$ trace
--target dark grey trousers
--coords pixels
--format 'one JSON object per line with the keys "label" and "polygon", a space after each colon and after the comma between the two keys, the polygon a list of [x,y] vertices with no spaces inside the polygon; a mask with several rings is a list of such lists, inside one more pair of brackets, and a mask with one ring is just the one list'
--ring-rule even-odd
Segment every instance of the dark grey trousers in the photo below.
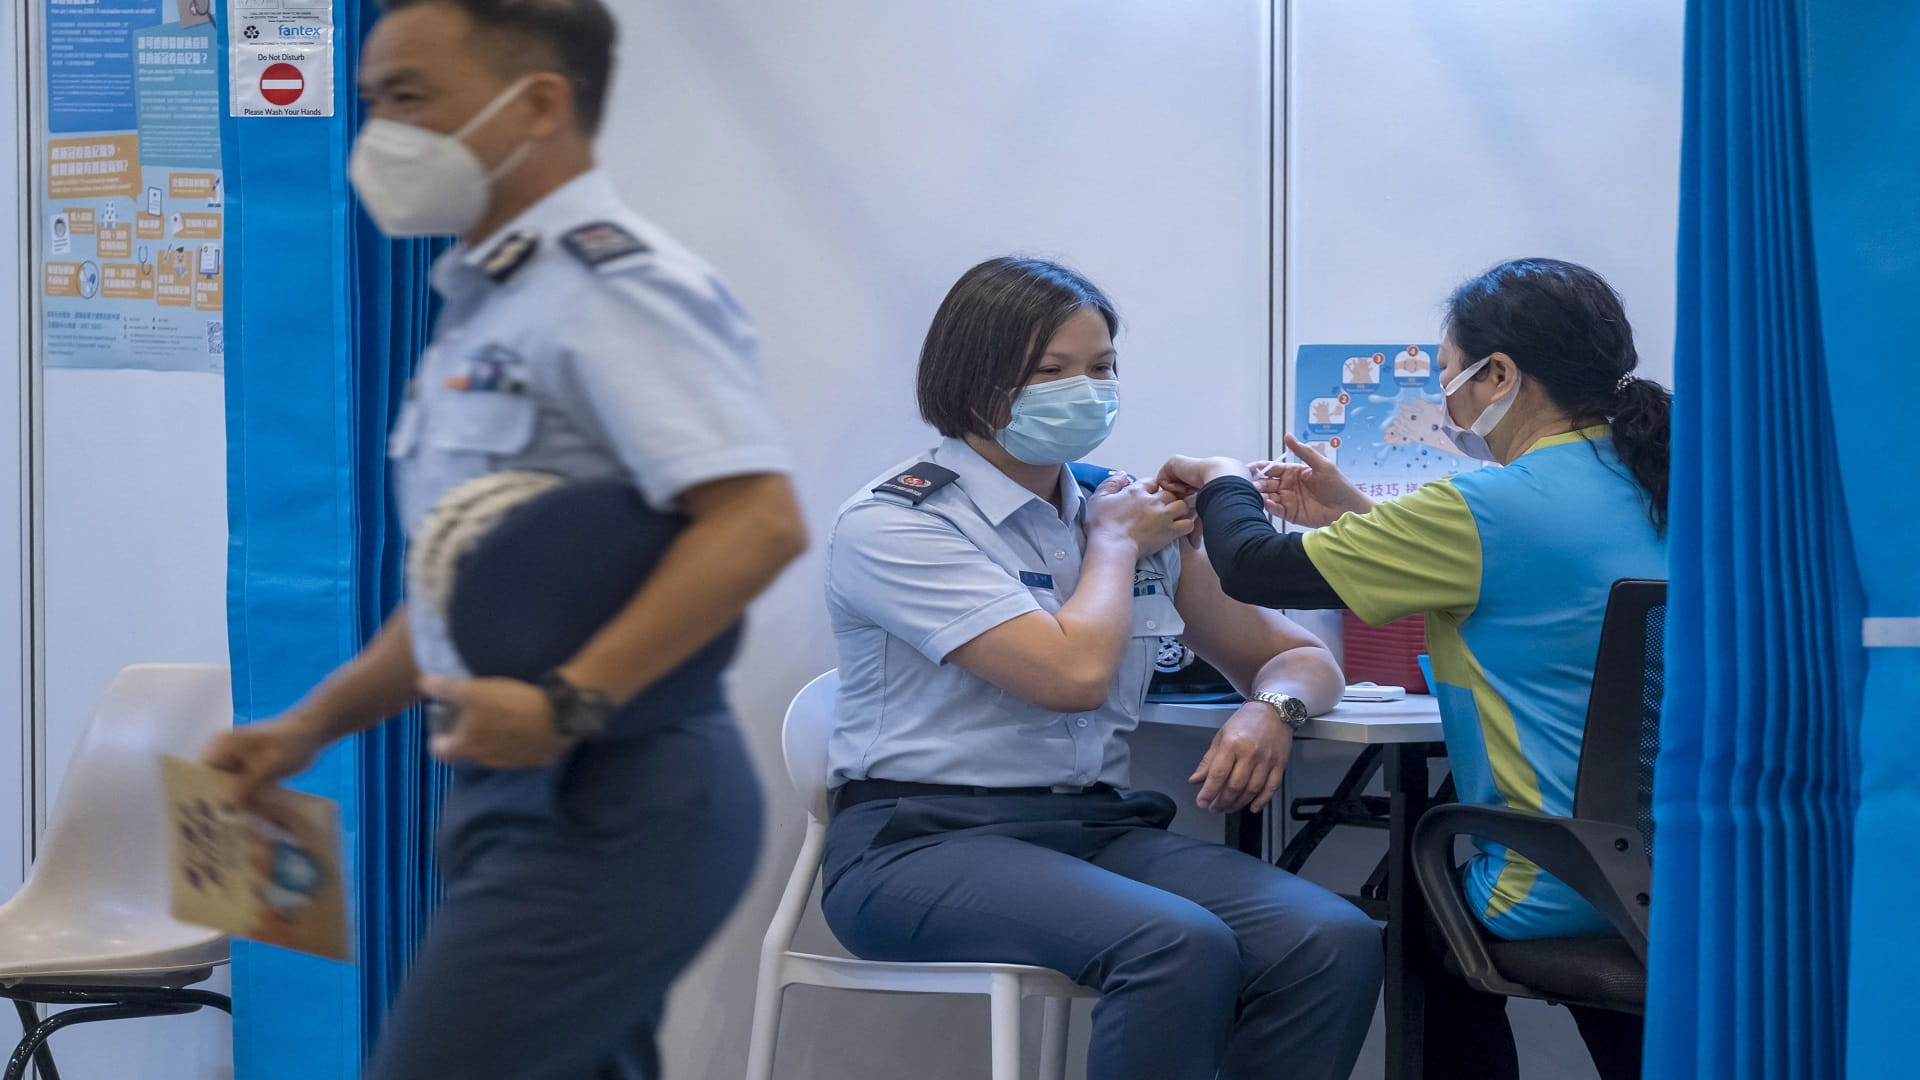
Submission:
{"label": "dark grey trousers", "polygon": [[858,956],[877,960],[1001,962],[1049,967],[1103,993],[1094,1013],[1087,1076],[1100,1080],[1347,1080],[1371,1022],[1382,977],[1382,935],[1375,923],[1342,898],[1239,851],[1165,830],[1175,808],[1163,794],[1107,791],[1096,794],[919,797],[858,804],[836,815],[830,827],[823,865],[825,915],[838,938]]}
{"label": "dark grey trousers", "polygon": [[655,1038],[670,985],[722,923],[748,885],[761,841],[762,805],[753,769],[731,717],[721,714],[680,721],[626,740],[582,745],[553,767],[525,770],[462,769],[443,814],[440,842],[447,888],[365,1075],[374,1080],[654,1080],[659,1071]]}

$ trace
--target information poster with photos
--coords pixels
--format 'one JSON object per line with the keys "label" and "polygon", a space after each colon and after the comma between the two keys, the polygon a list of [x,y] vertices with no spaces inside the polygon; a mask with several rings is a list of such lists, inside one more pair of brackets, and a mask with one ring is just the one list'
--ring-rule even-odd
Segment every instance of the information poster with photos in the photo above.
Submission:
{"label": "information poster with photos", "polygon": [[1378,500],[1412,493],[1426,483],[1479,468],[1481,463],[1459,454],[1440,423],[1445,414],[1436,345],[1400,344],[1396,345],[1301,345],[1295,357],[1292,433],[1331,460],[1365,494]]}
{"label": "information poster with photos", "polygon": [[215,31],[208,0],[44,0],[45,81],[42,120],[43,171],[34,187],[39,234],[42,353],[46,366],[218,372],[223,365],[224,195],[220,156],[221,105]]}

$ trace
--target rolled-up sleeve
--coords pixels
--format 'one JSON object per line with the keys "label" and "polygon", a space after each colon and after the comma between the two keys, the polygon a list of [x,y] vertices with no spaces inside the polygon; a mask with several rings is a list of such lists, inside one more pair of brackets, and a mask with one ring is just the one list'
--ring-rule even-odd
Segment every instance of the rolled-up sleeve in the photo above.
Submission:
{"label": "rolled-up sleeve", "polygon": [[909,506],[877,502],[855,504],[842,514],[830,542],[828,585],[843,606],[905,642],[934,663],[942,663],[956,649],[993,628],[1042,607],[1030,591],[951,524],[937,516]]}

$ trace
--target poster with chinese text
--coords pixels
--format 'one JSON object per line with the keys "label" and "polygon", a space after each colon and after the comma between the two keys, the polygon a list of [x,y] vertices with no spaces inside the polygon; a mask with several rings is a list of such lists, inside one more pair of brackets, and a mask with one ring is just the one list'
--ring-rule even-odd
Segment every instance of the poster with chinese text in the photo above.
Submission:
{"label": "poster with chinese text", "polygon": [[224,197],[220,156],[220,103],[215,32],[203,0],[46,0],[43,171],[36,186],[43,355],[46,366],[219,372],[223,365]]}
{"label": "poster with chinese text", "polygon": [[1333,461],[1347,478],[1372,499],[1392,498],[1413,492],[1426,483],[1475,469],[1482,463],[1459,454],[1440,424],[1445,412],[1436,346],[1417,344],[1390,345],[1301,345],[1295,356],[1291,433]]}

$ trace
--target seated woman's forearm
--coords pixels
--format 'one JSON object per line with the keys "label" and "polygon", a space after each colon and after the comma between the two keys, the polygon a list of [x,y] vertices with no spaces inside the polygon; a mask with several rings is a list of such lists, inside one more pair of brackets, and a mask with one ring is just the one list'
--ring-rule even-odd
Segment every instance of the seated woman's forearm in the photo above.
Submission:
{"label": "seated woman's forearm", "polygon": [[1119,668],[1124,647],[1131,635],[1132,582],[1139,548],[1107,537],[1089,537],[1084,555],[1078,588],[1054,616],[1071,650],[1062,671],[1078,673],[1103,699]]}
{"label": "seated woman's forearm", "polygon": [[1209,482],[1196,498],[1205,533],[1207,554],[1227,596],[1241,602],[1273,608],[1328,609],[1344,607],[1344,603],[1307,557],[1301,535],[1278,532],[1267,518],[1261,495],[1249,480],[1243,477],[1225,477]]}
{"label": "seated woman's forearm", "polygon": [[1031,704],[1056,712],[1082,712],[1099,708],[1109,695],[1131,633],[1131,588],[1138,547],[1103,537],[1089,537],[1077,589],[1058,612],[1034,611],[1009,621],[956,648],[947,659]]}

